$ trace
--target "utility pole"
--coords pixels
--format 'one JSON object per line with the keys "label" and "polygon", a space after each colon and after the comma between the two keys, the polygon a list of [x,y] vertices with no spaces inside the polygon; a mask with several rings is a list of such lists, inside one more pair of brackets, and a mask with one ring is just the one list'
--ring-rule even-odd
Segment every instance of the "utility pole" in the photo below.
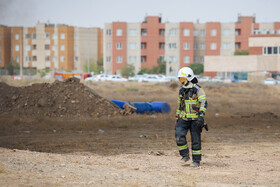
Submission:
{"label": "utility pole", "polygon": [[90,36],[89,38],[90,32],[90,28],[88,28],[88,41],[87,39],[88,43],[88,74],[90,71],[89,64],[90,62],[89,63],[90,59],[90,53],[89,46],[89,42]]}
{"label": "utility pole", "polygon": [[20,30],[20,76],[22,76],[22,55],[23,45],[22,47],[23,43],[22,41],[23,37],[22,34],[22,30]]}

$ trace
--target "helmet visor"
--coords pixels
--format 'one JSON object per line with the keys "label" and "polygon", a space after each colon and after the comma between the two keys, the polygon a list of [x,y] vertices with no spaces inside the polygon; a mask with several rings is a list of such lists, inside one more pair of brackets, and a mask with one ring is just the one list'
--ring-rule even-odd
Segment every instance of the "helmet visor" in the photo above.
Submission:
{"label": "helmet visor", "polygon": [[182,83],[183,83],[188,79],[185,77],[179,77],[179,81]]}

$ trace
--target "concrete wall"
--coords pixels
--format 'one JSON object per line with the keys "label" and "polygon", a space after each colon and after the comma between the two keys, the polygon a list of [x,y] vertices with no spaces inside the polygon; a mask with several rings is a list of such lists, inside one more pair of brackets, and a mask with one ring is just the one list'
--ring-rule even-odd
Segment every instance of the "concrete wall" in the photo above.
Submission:
{"label": "concrete wall", "polygon": [[249,37],[249,47],[261,47],[276,46],[280,46],[280,39],[279,35],[278,37],[269,37],[265,36],[267,37]]}
{"label": "concrete wall", "polygon": [[204,70],[206,72],[249,72],[268,71],[280,71],[280,56],[275,56],[277,55],[271,56],[265,56],[251,55],[249,56],[207,56],[205,57]]}
{"label": "concrete wall", "polygon": [[[221,24],[221,47],[220,52],[221,56],[226,56],[233,55],[235,50],[235,24],[233,23],[230,23],[226,24]],[[225,35],[225,30],[227,30],[229,31],[229,35]],[[226,43],[226,47],[225,45]],[[230,48],[227,48],[228,47]]]}
{"label": "concrete wall", "polygon": [[[113,46],[112,41],[112,35],[113,34],[109,35],[107,33],[108,30],[111,30],[111,34],[112,32],[112,24],[104,24],[103,37],[103,56],[104,66],[103,64],[104,69],[104,73],[108,74],[112,74],[112,50]],[[107,58],[109,57],[111,58],[111,62],[107,62]],[[111,44],[111,49],[109,49],[107,48],[108,44]]]}
{"label": "concrete wall", "polygon": [[[197,43],[198,45],[198,49],[196,50],[194,50],[194,58],[197,57],[198,57],[199,61],[197,62],[204,63],[202,62],[201,61],[201,57],[204,57],[206,53],[206,24],[202,24],[196,23],[198,24],[194,24],[194,30],[197,30],[198,32],[198,36],[194,36],[194,43]],[[205,32],[205,36],[201,36],[201,33],[203,29]],[[201,49],[201,44],[205,44],[205,49]],[[193,61],[194,63],[194,60]]]}

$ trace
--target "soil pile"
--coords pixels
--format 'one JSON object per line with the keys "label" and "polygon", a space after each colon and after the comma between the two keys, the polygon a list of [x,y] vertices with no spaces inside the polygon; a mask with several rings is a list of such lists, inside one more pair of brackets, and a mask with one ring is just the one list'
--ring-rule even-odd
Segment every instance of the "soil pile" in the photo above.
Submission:
{"label": "soil pile", "polygon": [[0,114],[17,114],[21,116],[24,115],[42,115],[52,117],[97,117],[117,115],[121,114],[121,109],[108,100],[100,96],[91,89],[79,82],[79,80],[75,78],[70,78],[63,82],[59,81],[52,83],[32,84],[34,85],[23,87],[13,87],[0,82]]}

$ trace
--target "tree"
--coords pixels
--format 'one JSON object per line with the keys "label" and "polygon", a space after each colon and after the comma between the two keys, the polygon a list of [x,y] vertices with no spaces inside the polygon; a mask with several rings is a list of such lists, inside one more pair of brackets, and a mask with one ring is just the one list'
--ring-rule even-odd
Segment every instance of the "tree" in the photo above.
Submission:
{"label": "tree", "polygon": [[15,72],[13,71],[20,68],[19,67],[18,62],[17,64],[15,60],[11,60],[11,61],[6,67],[7,71],[8,69],[8,74],[10,75],[14,75]]}
{"label": "tree", "polygon": [[[93,59],[90,59],[89,64],[89,72],[94,72],[96,74],[102,73],[103,71],[103,58],[99,59],[96,63]],[[88,72],[88,62],[86,59],[86,63],[84,65],[84,72]]]}
{"label": "tree", "polygon": [[203,64],[192,64],[188,67],[191,68],[194,72],[194,74],[198,75],[204,72],[204,68]]}
{"label": "tree", "polygon": [[139,75],[148,74],[149,72],[150,71],[146,68],[141,68],[141,69],[138,73]]}
{"label": "tree", "polygon": [[159,57],[157,61],[158,66],[157,64],[157,66],[153,66],[152,69],[143,68],[137,73],[140,74],[166,74],[166,62],[165,62],[163,57]]}
{"label": "tree", "polygon": [[244,50],[240,51],[235,51],[234,54],[235,56],[242,55],[249,55],[249,51],[247,50]]}
{"label": "tree", "polygon": [[135,75],[135,72],[134,74],[135,69],[134,65],[130,64],[126,64],[121,70],[121,75],[125,77],[127,77],[131,76],[131,77]]}

